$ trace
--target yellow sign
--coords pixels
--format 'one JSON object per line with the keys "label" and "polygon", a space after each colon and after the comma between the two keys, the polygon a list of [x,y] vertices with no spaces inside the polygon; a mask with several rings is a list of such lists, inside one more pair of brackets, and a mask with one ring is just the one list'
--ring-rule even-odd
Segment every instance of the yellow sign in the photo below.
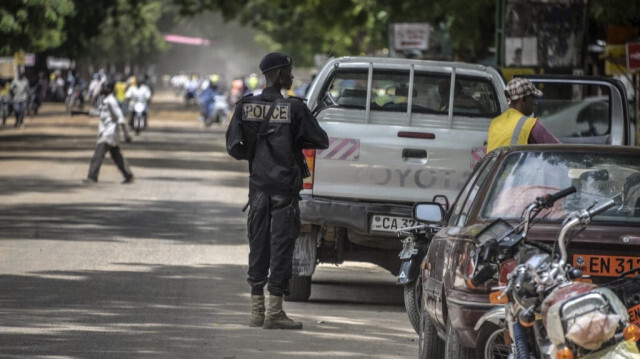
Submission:
{"label": "yellow sign", "polygon": [[517,75],[529,75],[536,74],[536,72],[534,68],[530,68],[508,67],[502,67],[501,70],[506,82],[508,83],[511,79]]}
{"label": "yellow sign", "polygon": [[14,52],[14,61],[15,65],[20,66],[26,65],[25,64],[25,55],[24,51]]}
{"label": "yellow sign", "polygon": [[604,53],[599,57],[605,59],[605,74],[610,76],[611,75],[622,74],[626,73],[626,45],[607,45]]}

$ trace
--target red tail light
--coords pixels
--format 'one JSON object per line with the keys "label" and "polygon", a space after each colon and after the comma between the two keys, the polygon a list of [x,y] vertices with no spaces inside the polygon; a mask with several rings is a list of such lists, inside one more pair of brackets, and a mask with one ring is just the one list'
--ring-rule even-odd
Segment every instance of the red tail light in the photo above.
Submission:
{"label": "red tail light", "polygon": [[304,155],[311,174],[312,175],[308,177],[303,180],[303,189],[313,189],[314,170],[315,166],[315,149],[304,149],[303,152]]}
{"label": "red tail light", "polygon": [[511,258],[511,259],[506,260],[500,264],[500,285],[506,285],[507,283],[507,277],[510,272],[517,267],[518,263],[516,259],[515,258]]}

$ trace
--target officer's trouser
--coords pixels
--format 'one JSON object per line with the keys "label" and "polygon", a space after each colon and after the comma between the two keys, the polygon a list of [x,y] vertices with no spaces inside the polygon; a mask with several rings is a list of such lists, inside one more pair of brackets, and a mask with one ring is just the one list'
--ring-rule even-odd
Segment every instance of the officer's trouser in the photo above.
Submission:
{"label": "officer's trouser", "polygon": [[296,239],[299,235],[300,229],[300,221],[298,196],[270,195],[259,191],[251,190],[249,196],[248,234],[250,247],[249,259],[248,282],[251,287],[251,295],[262,295],[264,291],[264,286],[268,283],[267,289],[271,295],[278,296],[289,295],[288,283],[292,274],[292,257]]}

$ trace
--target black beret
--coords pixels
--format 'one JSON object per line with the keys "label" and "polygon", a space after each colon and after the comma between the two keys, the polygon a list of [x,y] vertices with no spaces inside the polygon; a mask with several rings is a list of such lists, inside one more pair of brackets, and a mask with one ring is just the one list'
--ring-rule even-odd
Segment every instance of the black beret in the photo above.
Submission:
{"label": "black beret", "polygon": [[271,70],[284,67],[292,66],[292,61],[291,57],[285,54],[277,52],[273,52],[266,55],[264,57],[261,61],[259,67],[263,74]]}

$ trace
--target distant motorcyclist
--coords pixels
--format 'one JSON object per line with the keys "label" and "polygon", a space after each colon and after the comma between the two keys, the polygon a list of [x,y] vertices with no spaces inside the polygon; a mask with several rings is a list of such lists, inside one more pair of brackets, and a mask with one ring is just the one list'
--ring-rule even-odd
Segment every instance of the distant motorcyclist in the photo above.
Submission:
{"label": "distant motorcyclist", "polygon": [[[151,93],[147,85],[143,84],[145,83],[138,84],[137,80],[135,76],[131,76],[129,79],[129,87],[125,94],[125,98],[129,103],[129,113],[130,111],[129,122],[130,125],[133,129],[133,121],[134,117],[133,112],[133,105],[137,102],[143,102],[145,105],[148,104],[151,97]],[[147,124],[146,125],[146,120],[144,125],[145,129]]]}
{"label": "distant motorcyclist", "polygon": [[218,78],[211,76],[208,82],[208,86],[200,92],[198,99],[201,109],[201,115],[200,120],[207,126],[211,125],[214,122],[224,123],[229,112],[229,107],[227,97],[222,93],[218,87]]}

